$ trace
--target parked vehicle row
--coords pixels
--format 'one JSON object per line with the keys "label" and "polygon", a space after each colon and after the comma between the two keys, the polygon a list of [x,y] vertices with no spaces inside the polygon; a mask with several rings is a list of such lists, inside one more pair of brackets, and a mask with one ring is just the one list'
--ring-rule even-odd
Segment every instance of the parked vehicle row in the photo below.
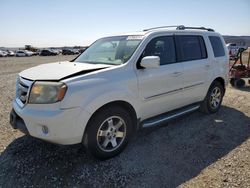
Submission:
{"label": "parked vehicle row", "polygon": [[44,56],[53,56],[61,54],[64,55],[75,55],[81,53],[79,49],[65,49],[61,50],[53,49],[43,49],[40,53],[39,55]]}
{"label": "parked vehicle row", "polygon": [[12,51],[8,50],[6,51],[0,50],[0,57],[14,56],[15,56],[15,53]]}
{"label": "parked vehicle row", "polygon": [[0,57],[14,56],[19,57],[27,57],[36,55],[45,56],[55,56],[60,54],[65,55],[74,55],[82,53],[86,49],[73,49],[67,48],[69,49],[62,49],[64,50],[58,49],[45,49],[39,50],[35,52],[28,50],[17,50],[16,52],[8,50],[0,50]]}
{"label": "parked vehicle row", "polygon": [[9,50],[0,50],[0,57],[14,57],[12,56],[20,57],[31,56],[38,55],[38,53],[36,52],[34,52],[26,50],[18,50],[14,52],[15,51]]}

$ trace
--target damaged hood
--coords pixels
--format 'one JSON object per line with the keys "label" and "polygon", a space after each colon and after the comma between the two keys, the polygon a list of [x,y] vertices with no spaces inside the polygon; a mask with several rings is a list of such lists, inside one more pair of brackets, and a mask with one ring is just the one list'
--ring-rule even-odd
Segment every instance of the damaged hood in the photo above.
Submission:
{"label": "damaged hood", "polygon": [[81,63],[65,61],[66,62],[60,62],[54,63],[44,64],[22,71],[19,75],[22,77],[32,80],[59,80],[67,78],[78,75],[84,74],[98,70],[106,68],[113,66],[114,65],[99,64],[95,64]]}

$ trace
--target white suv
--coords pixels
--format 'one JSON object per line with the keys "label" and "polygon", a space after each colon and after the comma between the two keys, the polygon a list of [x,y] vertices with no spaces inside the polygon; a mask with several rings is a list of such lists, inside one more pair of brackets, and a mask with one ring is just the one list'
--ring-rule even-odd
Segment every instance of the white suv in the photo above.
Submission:
{"label": "white suv", "polygon": [[105,159],[115,156],[124,149],[132,135],[141,127],[155,126],[184,114],[191,112],[198,109],[207,113],[213,113],[217,112],[221,104],[228,78],[228,65],[229,59],[225,43],[221,35],[211,29],[180,26],[173,28],[167,26],[149,29],[139,32],[102,38],[93,43],[88,49],[75,59],[69,62],[60,62],[45,64],[25,70],[19,74],[16,85],[17,89],[16,96],[13,102],[13,109],[10,116],[10,120],[12,127],[32,136],[51,142],[59,144],[70,144],[83,143],[95,157]]}

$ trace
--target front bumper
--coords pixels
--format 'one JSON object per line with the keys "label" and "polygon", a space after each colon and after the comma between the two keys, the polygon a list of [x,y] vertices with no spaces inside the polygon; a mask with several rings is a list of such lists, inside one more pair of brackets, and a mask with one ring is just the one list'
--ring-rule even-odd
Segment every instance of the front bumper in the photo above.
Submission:
{"label": "front bumper", "polygon": [[29,134],[28,130],[22,118],[21,119],[18,115],[14,110],[13,108],[10,114],[10,123],[12,127],[12,128],[17,129],[18,129],[25,134]]}
{"label": "front bumper", "polygon": [[79,107],[68,109],[60,109],[60,105],[56,104],[48,105],[47,104],[45,109],[44,105],[38,105],[28,104],[23,108],[20,107],[14,99],[13,104],[13,109],[10,115],[10,123],[14,129],[18,129],[23,132],[37,138],[53,143],[65,145],[81,143],[85,128],[89,119],[91,115],[83,109]]}

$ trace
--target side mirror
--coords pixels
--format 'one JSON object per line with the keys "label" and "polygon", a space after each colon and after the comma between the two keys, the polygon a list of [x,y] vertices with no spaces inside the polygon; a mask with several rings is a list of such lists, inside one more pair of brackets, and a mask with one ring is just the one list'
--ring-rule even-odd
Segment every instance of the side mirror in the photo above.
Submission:
{"label": "side mirror", "polygon": [[158,56],[147,56],[143,58],[142,57],[142,61],[141,59],[140,65],[145,68],[156,68],[160,66],[160,57]]}

